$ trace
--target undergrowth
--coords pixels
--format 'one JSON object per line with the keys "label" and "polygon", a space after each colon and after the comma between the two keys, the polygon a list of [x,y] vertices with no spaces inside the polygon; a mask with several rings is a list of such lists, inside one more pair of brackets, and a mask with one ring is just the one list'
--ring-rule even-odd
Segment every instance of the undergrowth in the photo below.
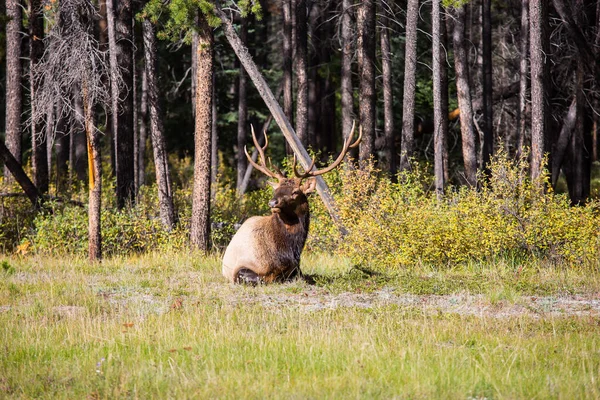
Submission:
{"label": "undergrowth", "polygon": [[[590,201],[585,206],[571,207],[566,195],[553,193],[544,178],[536,182],[529,180],[526,158],[514,161],[501,152],[492,162],[489,179],[480,183],[479,188],[449,187],[443,197],[439,198],[431,191],[433,180],[427,165],[414,164],[412,169],[399,175],[396,184],[371,164],[365,164],[362,169],[342,168],[324,176],[335,197],[342,222],[351,233],[342,239],[318,197],[311,198],[311,225],[306,251],[324,251],[348,257],[355,266],[377,271],[392,271],[414,266],[431,266],[445,268],[472,262],[506,259],[524,263],[535,261],[576,268],[583,266],[597,267],[600,221],[598,201]],[[113,182],[107,177],[104,183],[102,222],[103,246],[105,255],[124,255],[149,251],[178,250],[187,247],[191,208],[190,179],[177,179],[187,170],[184,163],[181,171],[172,172],[176,179],[175,201],[179,222],[175,230],[167,233],[160,223],[156,186],[143,186],[136,203],[119,211],[115,208]],[[0,211],[0,248],[7,252],[59,254],[84,254],[87,250],[87,208],[60,203],[48,203],[44,212],[34,214],[24,198],[2,199]],[[214,187],[211,209],[211,236],[214,249],[223,249],[241,222],[253,215],[267,215],[271,188],[266,188],[253,191],[240,198],[235,191],[233,173],[221,167],[218,183]],[[85,200],[84,193],[79,193],[79,200]]]}

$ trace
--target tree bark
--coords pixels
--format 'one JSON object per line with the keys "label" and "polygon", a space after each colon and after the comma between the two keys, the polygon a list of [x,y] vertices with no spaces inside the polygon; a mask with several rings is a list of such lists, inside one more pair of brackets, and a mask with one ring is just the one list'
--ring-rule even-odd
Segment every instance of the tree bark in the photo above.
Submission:
{"label": "tree bark", "polygon": [[342,0],[342,8],[341,47],[342,45],[340,86],[341,98],[342,137],[345,138],[351,131],[354,118],[354,104],[352,78],[352,60],[354,52],[353,43],[353,31],[352,27],[353,5],[353,0]]}
{"label": "tree bark", "polygon": [[[442,31],[441,26],[442,22],[441,13],[441,0],[433,0],[432,5],[432,32],[433,44],[432,54],[433,74],[433,94],[434,116],[434,163],[435,189],[438,199],[443,196],[445,185],[444,157],[445,151],[445,145],[448,128],[447,86],[443,86],[445,82],[443,76],[443,71],[446,67],[445,59],[441,41],[442,37]],[[446,90],[446,97],[442,92]]]}
{"label": "tree bark", "polygon": [[[44,23],[40,0],[29,0],[29,47],[30,65],[29,74],[30,94],[32,113],[34,113],[34,99],[37,95],[39,87],[39,82],[34,77],[34,72],[43,56],[44,50],[43,38],[44,36]],[[44,137],[44,127],[43,123],[39,122],[31,124],[32,144],[32,168],[33,180],[36,186],[41,193],[47,193],[49,185],[49,177],[47,153]]]}
{"label": "tree bark", "polygon": [[[222,27],[228,41],[256,87],[260,95],[263,99],[268,107],[290,146],[296,155],[301,166],[306,169],[311,165],[311,159],[306,150],[302,145],[272,92],[250,56],[247,49],[243,46],[229,19],[223,11],[217,7],[215,11],[217,15],[222,22]],[[343,225],[338,215],[334,200],[325,182],[321,176],[317,176],[317,190],[335,224],[343,235],[347,234],[347,230]]]}
{"label": "tree bark", "polygon": [[402,132],[399,169],[403,171],[410,169],[410,159],[413,155],[414,151],[414,136],[415,128],[414,124],[415,116],[415,91],[416,87],[417,45],[417,32],[418,18],[419,0],[408,0],[405,34],[405,61],[404,80]]}
{"label": "tree bark", "polygon": [[395,151],[394,147],[395,143],[394,132],[393,103],[392,74],[392,58],[389,34],[390,27],[389,18],[382,9],[383,16],[382,21],[382,26],[380,36],[381,48],[382,70],[383,95],[384,107],[384,136],[386,145],[384,152],[384,157],[388,164],[390,174],[393,178],[396,174],[395,155]]}
{"label": "tree bark", "polygon": [[57,195],[63,194],[67,188],[69,169],[70,142],[65,119],[62,116],[61,110],[57,110],[56,114],[58,118],[56,125],[56,139],[55,143],[56,165],[56,187]]}
{"label": "tree bark", "polygon": [[295,17],[296,39],[295,63],[297,95],[296,110],[296,131],[299,138],[305,147],[308,145],[308,76],[307,21],[307,4],[306,0],[297,0],[294,13]]}
{"label": "tree bark", "polygon": [[41,199],[40,193],[24,171],[21,165],[12,154],[5,144],[0,140],[0,158],[3,164],[16,180],[28,197],[33,205],[38,207]]}
{"label": "tree bark", "polygon": [[542,172],[544,154],[547,144],[545,139],[546,129],[546,98],[545,83],[546,77],[545,54],[546,44],[545,31],[544,27],[546,23],[544,0],[529,0],[530,10],[530,49],[531,71],[531,102],[532,106],[531,117],[531,177],[534,182],[538,182]]}
{"label": "tree bark", "polygon": [[[19,0],[6,0],[6,14],[9,19],[6,25],[6,130],[5,140],[6,146],[17,162],[21,165],[22,159],[22,152],[21,148],[22,137],[21,122],[22,104],[21,77],[22,73],[21,60],[21,38],[20,34],[22,19],[22,10]],[[8,179],[10,171],[7,166],[4,173],[5,177]]]}
{"label": "tree bark", "polygon": [[94,127],[93,118],[93,105],[89,96],[89,91],[85,77],[82,81],[82,96],[84,115],[84,122],[85,134],[87,139],[89,180],[88,225],[88,255],[90,261],[99,261],[102,257],[101,222],[101,186],[102,182],[101,167],[101,157],[100,134]]}
{"label": "tree bark", "polygon": [[168,231],[172,230],[175,224],[175,218],[172,188],[169,171],[168,158],[165,141],[160,100],[158,90],[157,67],[157,47],[153,24],[148,19],[144,19],[142,23],[143,27],[143,35],[145,62],[145,71],[147,80],[148,92],[147,94],[150,118],[150,128],[154,158],[161,221],[163,225]]}
{"label": "tree bark", "polygon": [[520,58],[520,64],[519,69],[520,73],[519,94],[519,105],[517,123],[517,136],[516,140],[517,144],[517,149],[516,154],[518,159],[523,152],[525,141],[527,114],[528,86],[528,66],[529,44],[529,0],[522,0],[521,15],[520,46],[521,53]]}
{"label": "tree bark", "polygon": [[88,150],[85,127],[84,113],[84,109],[81,95],[81,91],[75,91],[74,96],[74,104],[75,114],[77,115],[76,122],[76,126],[74,126],[71,133],[72,143],[70,146],[71,153],[70,158],[70,165],[75,171],[78,180],[84,182],[88,177]]}
{"label": "tree bark", "polygon": [[357,11],[357,20],[358,32],[357,53],[359,76],[359,106],[360,124],[363,130],[363,138],[359,150],[359,161],[365,161],[374,155],[374,150],[376,122],[375,108],[376,104],[375,81],[375,0],[363,0]]}
{"label": "tree bark", "polygon": [[212,31],[204,17],[200,15],[199,26],[198,45],[196,49],[197,62],[195,128],[195,140],[194,181],[192,199],[192,216],[190,234],[192,246],[204,252],[209,251],[210,241],[210,202],[211,158],[212,112],[213,90],[213,51],[214,41]]}
{"label": "tree bark", "polygon": [[493,128],[493,99],[492,60],[492,38],[491,15],[491,0],[482,0],[482,61],[483,91],[482,95],[483,101],[483,132],[482,155],[482,168],[485,172],[486,177],[489,173],[489,163],[493,154],[494,139]]}
{"label": "tree bark", "polygon": [[469,186],[475,187],[477,183],[477,157],[475,131],[473,120],[472,101],[469,80],[468,61],[468,57],[466,49],[465,36],[466,6],[463,5],[455,9],[456,13],[455,24],[453,34],[453,39],[457,94],[460,112],[460,120],[462,140],[462,149],[466,182]]}
{"label": "tree bark", "polygon": [[282,3],[283,27],[283,90],[283,99],[284,111],[289,121],[293,121],[293,77],[292,70],[293,60],[292,37],[292,0],[283,0]]}
{"label": "tree bark", "polygon": [[[121,208],[134,200],[135,191],[134,182],[134,158],[133,153],[134,149],[133,96],[132,92],[133,84],[133,41],[132,8],[131,0],[121,0],[116,3],[118,7],[114,8],[114,0],[106,0],[108,25],[112,89],[112,117],[115,152],[116,188],[117,206]],[[120,70],[123,81],[122,85],[116,84],[117,70]]]}
{"label": "tree bark", "polygon": [[139,187],[145,185],[145,165],[146,167],[145,158],[147,137],[148,105],[148,85],[146,68],[142,70],[141,84],[140,107],[138,115],[138,127],[139,131],[138,138],[139,142],[137,147],[138,147],[137,167],[138,171],[138,183]]}
{"label": "tree bark", "polygon": [[[246,144],[248,119],[247,114],[247,80],[246,73],[243,66],[239,65],[238,112],[237,141],[237,149],[236,153],[237,159],[237,173],[236,188],[239,194],[247,163],[245,154],[243,150]],[[242,18],[240,37],[244,45],[247,45],[248,25],[247,18]]]}

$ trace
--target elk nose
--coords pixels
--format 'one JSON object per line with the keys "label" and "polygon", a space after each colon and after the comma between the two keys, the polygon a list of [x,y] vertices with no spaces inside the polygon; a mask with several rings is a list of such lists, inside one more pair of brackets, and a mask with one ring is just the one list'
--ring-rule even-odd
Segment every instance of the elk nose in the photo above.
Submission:
{"label": "elk nose", "polygon": [[275,199],[271,199],[273,200],[270,200],[268,204],[270,208],[273,208],[277,206],[278,205],[278,201]]}

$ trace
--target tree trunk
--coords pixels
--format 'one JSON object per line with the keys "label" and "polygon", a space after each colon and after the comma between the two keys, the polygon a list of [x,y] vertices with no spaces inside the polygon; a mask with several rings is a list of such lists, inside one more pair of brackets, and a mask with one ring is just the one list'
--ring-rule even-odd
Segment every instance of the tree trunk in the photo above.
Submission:
{"label": "tree trunk", "polygon": [[296,131],[299,138],[305,147],[308,145],[308,65],[307,42],[307,4],[306,0],[297,0],[294,12],[295,17],[296,39],[295,63],[297,95],[296,110]]}
{"label": "tree trunk", "polygon": [[9,171],[26,194],[34,206],[38,206],[41,200],[40,193],[24,171],[21,165],[12,154],[11,152],[4,143],[0,141],[0,159],[5,167]]}
{"label": "tree trunk", "polygon": [[[39,82],[34,77],[37,66],[43,56],[44,50],[43,38],[44,36],[44,23],[40,0],[29,0],[29,47],[30,63],[29,76],[31,105],[33,114],[34,101],[33,100],[37,95],[39,87]],[[47,154],[44,137],[44,124],[39,122],[31,124],[32,144],[32,168],[33,180],[40,193],[47,193],[49,184],[49,176]]]}
{"label": "tree trunk", "polygon": [[341,98],[342,137],[345,138],[351,131],[354,118],[354,113],[353,106],[354,104],[352,78],[352,60],[354,52],[353,45],[353,31],[352,26],[353,4],[353,0],[342,0],[342,19],[341,36],[342,46],[340,86]]}
{"label": "tree trunk", "polygon": [[[108,20],[106,0],[99,0],[99,4],[98,9],[99,9],[98,34],[98,46],[99,50],[107,52],[109,51]],[[111,173],[113,177],[116,175],[115,142],[113,132],[113,124],[111,111],[111,107],[104,107],[104,111],[106,116],[106,124],[104,134],[108,143],[109,143],[110,151]],[[104,82],[106,85],[109,78],[105,76]]]}
{"label": "tree trunk", "polygon": [[72,130],[71,135],[73,143],[70,147],[71,151],[70,162],[70,166],[75,170],[78,180],[84,182],[88,177],[88,148],[85,129],[84,110],[82,101],[81,92],[74,92],[74,102],[75,114],[77,115],[76,126]]}
{"label": "tree trunk", "polygon": [[359,150],[359,161],[365,161],[374,155],[374,147],[376,123],[375,108],[376,104],[375,81],[375,0],[364,0],[358,8],[357,17],[358,34],[357,53],[359,76],[359,106],[360,124],[363,130],[363,138]]}
{"label": "tree trunk", "polygon": [[519,158],[523,152],[525,141],[527,115],[528,83],[528,71],[529,37],[529,0],[522,0],[521,15],[520,46],[521,53],[520,58],[520,65],[519,69],[520,73],[519,99],[519,103],[517,123],[517,136],[516,140],[517,144],[517,149],[516,154]]}
{"label": "tree trunk", "polygon": [[84,121],[85,133],[87,140],[88,155],[89,183],[88,222],[88,255],[90,261],[99,261],[102,257],[101,222],[101,185],[102,181],[101,168],[101,156],[100,135],[94,127],[93,118],[93,105],[89,97],[87,83],[84,77],[82,84],[82,95],[84,114]]}
{"label": "tree trunk", "polygon": [[[133,87],[133,46],[132,7],[131,0],[119,0],[115,9],[113,0],[106,0],[107,11],[112,85],[111,91],[112,95],[112,124],[116,152],[115,157],[117,207],[121,208],[134,200],[134,158],[133,153],[134,149],[133,96],[131,88]],[[116,83],[117,70],[120,70],[123,81],[122,86]]]}
{"label": "tree trunk", "polygon": [[293,81],[292,68],[293,60],[292,37],[292,0],[283,0],[282,3],[283,27],[283,77],[283,97],[284,111],[289,121],[293,121]]}
{"label": "tree trunk", "polygon": [[64,193],[67,188],[68,183],[69,165],[70,142],[65,119],[62,116],[60,108],[56,113],[59,119],[57,120],[56,127],[56,139],[55,143],[56,163],[56,190],[59,195]]}
{"label": "tree trunk", "polygon": [[444,82],[442,69],[443,71],[446,67],[445,59],[441,41],[442,36],[441,31],[441,0],[433,0],[432,5],[432,35],[433,41],[432,45],[433,83],[434,128],[434,162],[435,188],[438,199],[443,195],[445,186],[444,157],[445,152],[444,145],[445,145],[448,127],[448,118],[447,93],[446,96],[446,104],[444,104],[444,96],[442,92],[447,91],[447,87],[443,86]]}
{"label": "tree trunk", "polygon": [[212,31],[204,17],[200,15],[198,45],[196,49],[197,56],[196,97],[195,126],[195,147],[194,180],[192,204],[192,216],[190,234],[192,246],[204,252],[209,251],[210,241],[210,196],[211,162],[212,111],[213,89],[213,50],[214,42]]}
{"label": "tree trunk", "polygon": [[408,0],[405,34],[405,59],[404,82],[403,105],[402,135],[400,157],[400,170],[404,171],[410,169],[410,159],[413,155],[414,149],[414,136],[415,128],[414,124],[415,116],[415,99],[416,79],[417,53],[417,31],[419,7],[419,0]]}
{"label": "tree trunk", "polygon": [[216,192],[216,185],[218,173],[219,164],[218,155],[218,114],[217,116],[218,108],[218,100],[216,88],[216,77],[213,73],[213,82],[212,105],[212,113],[211,136],[211,185],[211,199],[214,199]]}
{"label": "tree trunk", "polygon": [[[302,145],[272,92],[250,56],[247,49],[243,46],[232,25],[229,19],[223,11],[217,7],[215,11],[222,23],[223,30],[228,41],[256,87],[260,95],[267,105],[288,143],[298,158],[299,162],[304,169],[308,168],[311,164],[311,159],[306,150]],[[334,200],[325,182],[321,176],[317,176],[317,191],[334,222],[343,236],[348,233],[343,225],[338,215]]]}
{"label": "tree trunk", "polygon": [[394,135],[393,102],[392,77],[392,58],[389,35],[390,26],[389,17],[382,9],[383,16],[382,21],[382,26],[380,35],[381,47],[382,71],[383,94],[384,106],[384,136],[386,145],[384,152],[384,157],[387,162],[391,176],[394,177],[396,173],[395,157],[394,144],[395,144]]}
{"label": "tree trunk", "polygon": [[138,126],[139,128],[138,141],[139,139],[138,148],[137,167],[138,171],[138,183],[139,187],[145,185],[145,165],[146,167],[145,159],[147,136],[148,106],[148,85],[146,68],[142,70],[141,84],[140,107],[138,115]]}
{"label": "tree trunk", "polygon": [[466,6],[462,5],[456,9],[456,14],[453,38],[455,66],[457,94],[460,112],[460,120],[462,140],[462,149],[466,182],[470,187],[475,187],[477,183],[477,157],[475,131],[473,120],[472,101],[469,81],[468,58],[466,49],[465,36]]}
{"label": "tree trunk", "polygon": [[489,163],[493,154],[494,139],[493,130],[493,100],[492,59],[492,38],[491,15],[491,0],[482,0],[482,61],[483,91],[482,95],[483,101],[483,130],[482,157],[482,168],[486,173],[486,177],[489,173]]}
{"label": "tree trunk", "polygon": [[[243,66],[239,65],[238,112],[237,141],[237,149],[236,153],[237,159],[237,173],[236,188],[239,194],[247,163],[245,154],[243,150],[246,144],[248,119],[247,116],[247,80],[245,71]],[[244,45],[247,45],[248,23],[247,18],[242,18],[240,37]]]}
{"label": "tree trunk", "polygon": [[168,158],[165,141],[160,100],[158,90],[157,67],[157,50],[156,39],[153,25],[148,19],[144,19],[142,23],[143,27],[143,35],[145,62],[145,68],[148,90],[148,102],[150,118],[150,130],[151,134],[159,202],[161,222],[168,231],[172,230],[175,224],[175,215],[174,211],[172,187],[169,173]]}
{"label": "tree trunk", "polygon": [[545,91],[546,69],[545,63],[546,51],[545,53],[546,45],[545,32],[546,18],[544,0],[529,0],[530,22],[530,49],[531,71],[531,102],[532,106],[531,117],[531,176],[533,181],[538,182],[542,172],[544,154],[547,144],[545,140],[546,123],[546,95]]}
{"label": "tree trunk", "polygon": [[[5,140],[6,146],[17,162],[21,165],[22,159],[21,143],[22,139],[21,122],[22,103],[21,92],[21,77],[22,73],[21,60],[21,34],[22,10],[19,0],[6,0],[6,14],[9,19],[6,25],[6,119]],[[5,177],[8,179],[10,171],[7,166],[4,173]]]}

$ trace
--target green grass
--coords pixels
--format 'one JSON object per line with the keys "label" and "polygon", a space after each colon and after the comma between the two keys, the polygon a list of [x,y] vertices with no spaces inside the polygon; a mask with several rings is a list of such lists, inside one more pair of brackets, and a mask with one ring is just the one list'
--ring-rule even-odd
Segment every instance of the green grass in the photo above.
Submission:
{"label": "green grass", "polygon": [[[352,267],[345,258],[306,254],[303,269],[316,282],[312,285],[299,281],[281,285],[250,287],[228,285],[221,277],[219,258],[190,254],[152,255],[112,260],[97,265],[75,258],[55,259],[38,256],[0,259],[0,398],[143,398],[286,398],[444,398],[528,398],[600,398],[600,319],[596,314],[584,315],[526,314],[505,316],[471,315],[427,309],[417,304],[372,303],[369,307],[341,300],[386,291],[394,294],[419,296],[464,294],[477,295],[492,307],[506,302],[518,304],[526,296],[558,297],[570,293],[597,299],[600,293],[600,272],[562,267],[542,267],[532,262],[521,266],[499,261],[440,269],[425,267],[388,275]],[[337,306],[309,308],[304,303],[320,297],[338,301]]]}

